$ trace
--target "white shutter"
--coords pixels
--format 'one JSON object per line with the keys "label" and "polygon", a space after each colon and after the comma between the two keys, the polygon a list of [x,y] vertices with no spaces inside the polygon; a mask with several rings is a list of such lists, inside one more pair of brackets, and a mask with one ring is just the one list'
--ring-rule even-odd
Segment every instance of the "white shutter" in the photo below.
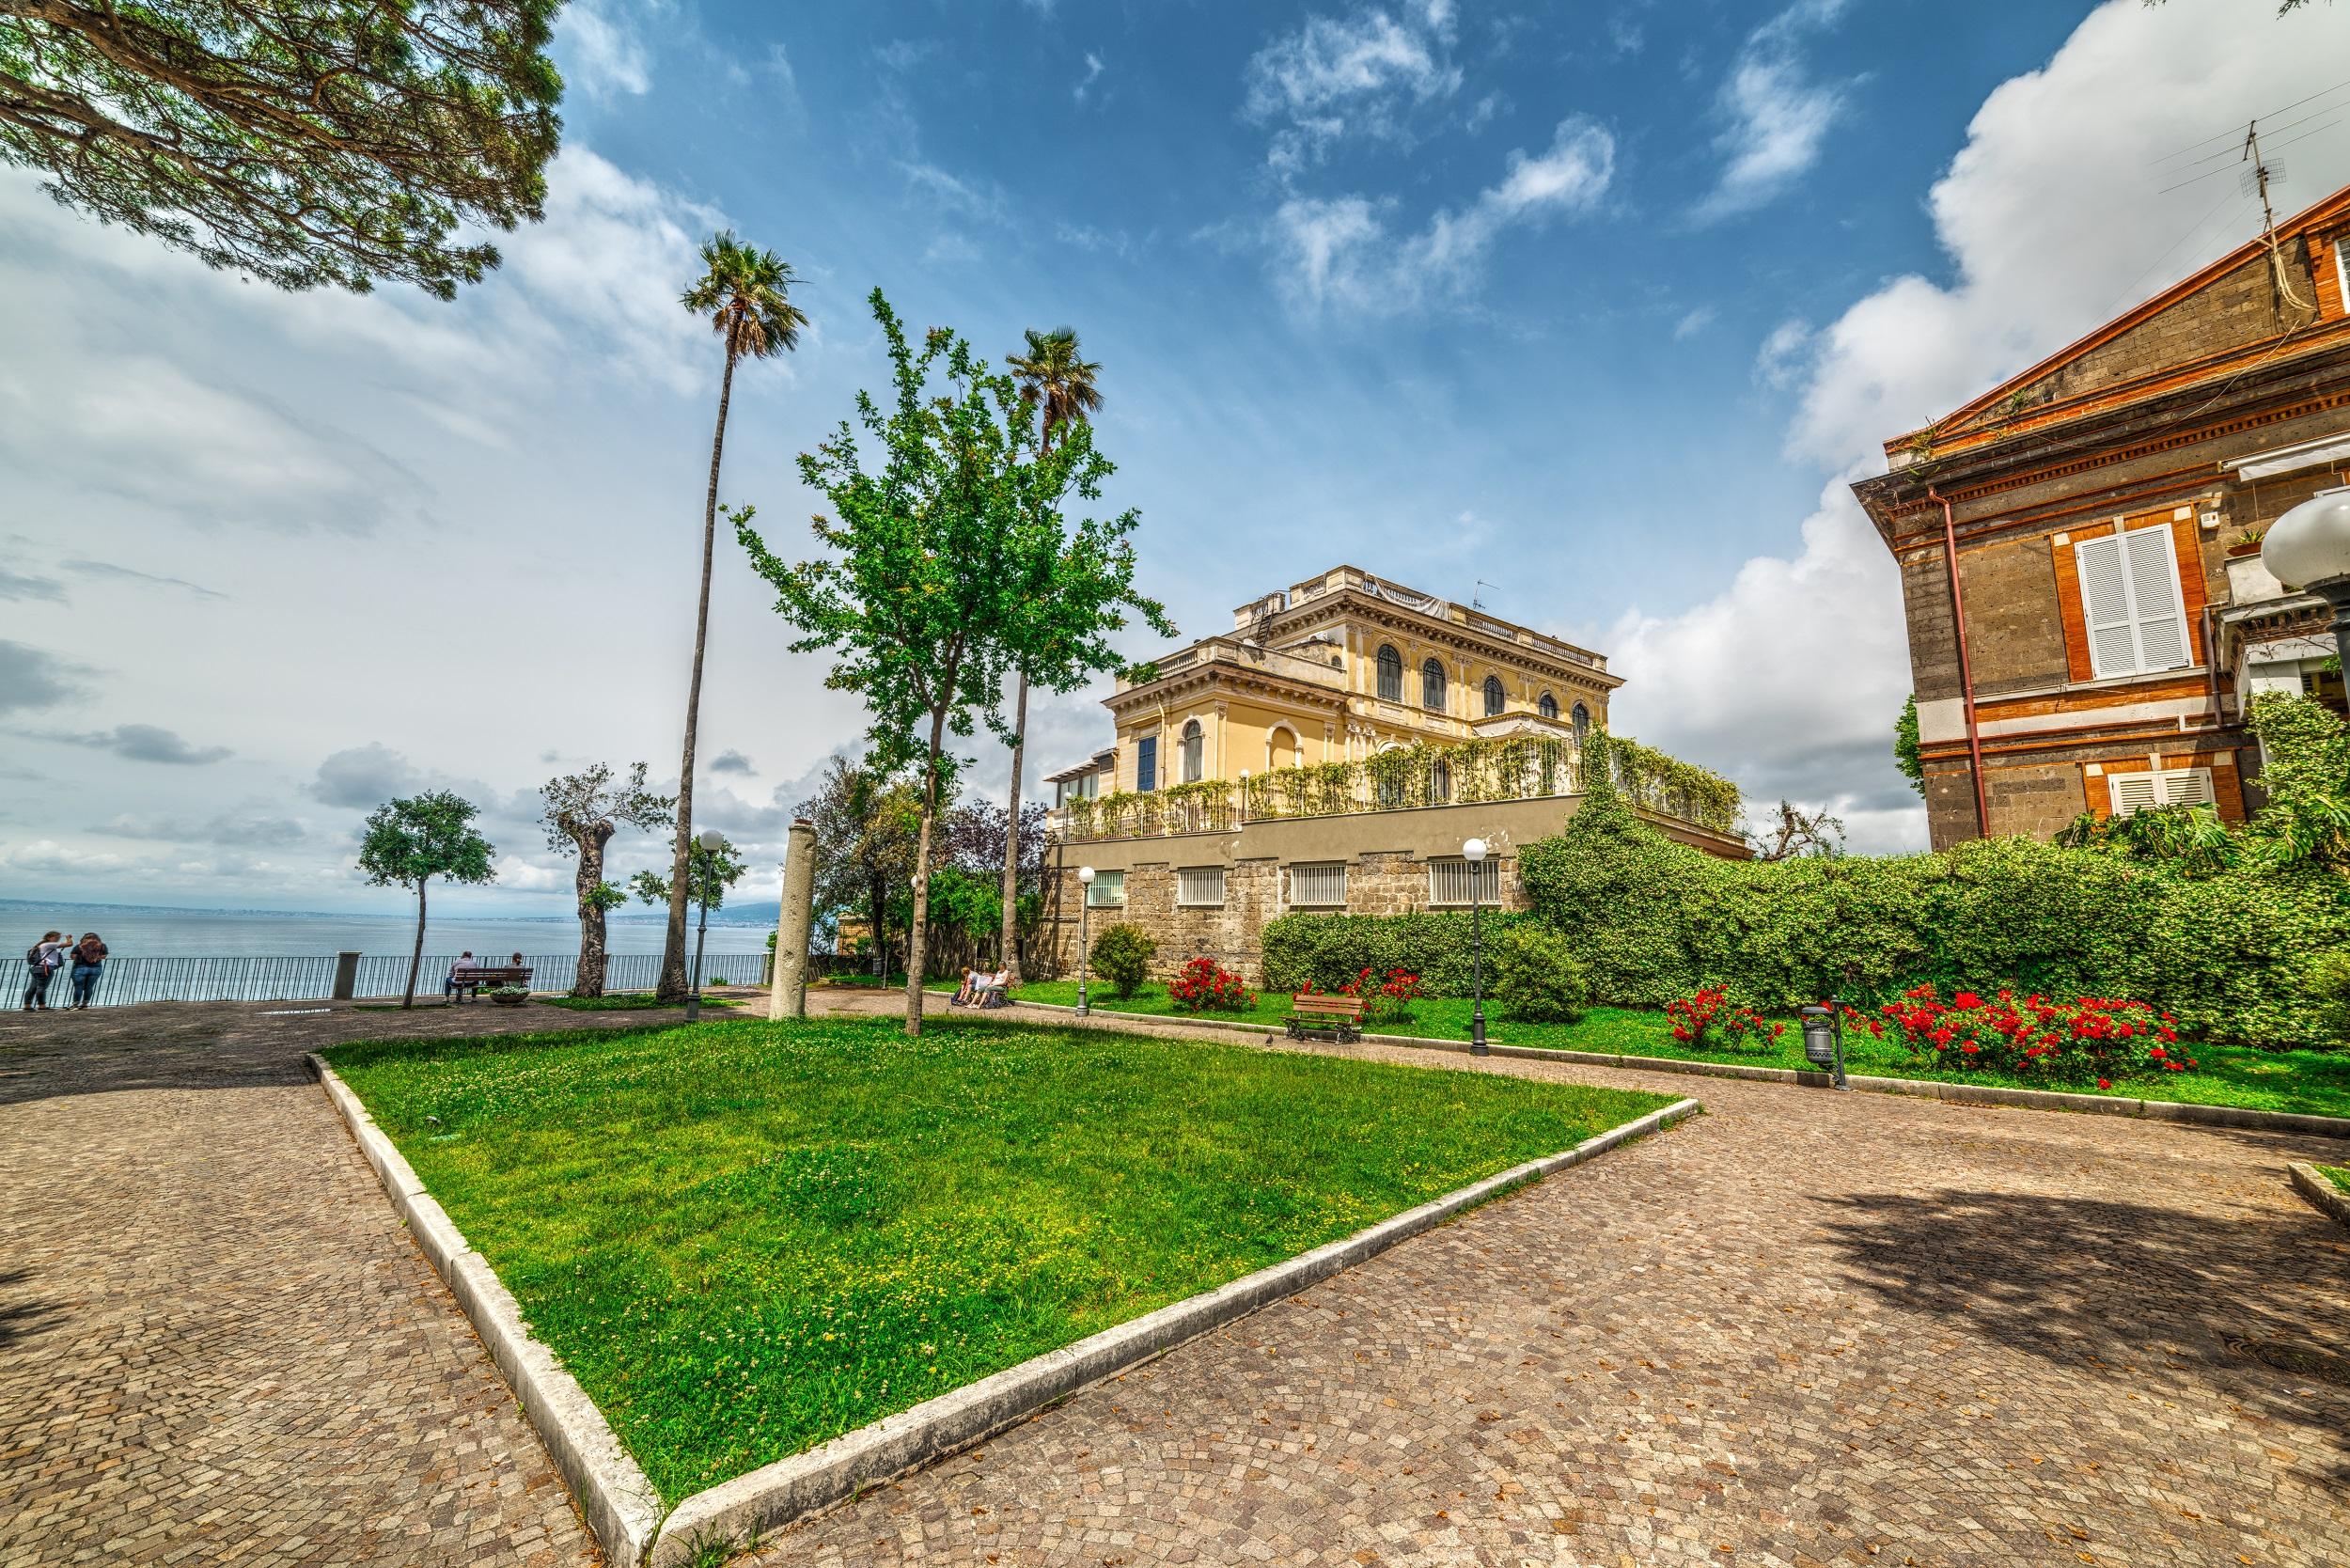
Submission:
{"label": "white shutter", "polygon": [[2121,537],[2126,555],[2139,653],[2138,668],[2149,671],[2177,668],[2189,663],[2181,603],[2173,534],[2167,525],[2139,529]]}
{"label": "white shutter", "polygon": [[2191,768],[2167,771],[2154,776],[2160,781],[2158,786],[2162,804],[2177,806],[2214,806],[2216,802],[2211,770],[2205,768]]}
{"label": "white shutter", "polygon": [[2075,547],[2094,676],[2101,679],[2133,672],[2137,667],[2134,628],[2120,539],[2109,536],[2081,541]]}
{"label": "white shutter", "polygon": [[2161,804],[2155,775],[2148,772],[2123,775],[2107,775],[2107,783],[2112,815],[2119,818]]}
{"label": "white shutter", "polygon": [[1103,870],[1097,872],[1095,878],[1088,888],[1088,904],[1092,907],[1121,907],[1125,902],[1124,872],[1120,870]]}
{"label": "white shutter", "polygon": [[2167,524],[2080,541],[2075,547],[2093,674],[2099,679],[2183,667],[2190,664],[2173,537]]}

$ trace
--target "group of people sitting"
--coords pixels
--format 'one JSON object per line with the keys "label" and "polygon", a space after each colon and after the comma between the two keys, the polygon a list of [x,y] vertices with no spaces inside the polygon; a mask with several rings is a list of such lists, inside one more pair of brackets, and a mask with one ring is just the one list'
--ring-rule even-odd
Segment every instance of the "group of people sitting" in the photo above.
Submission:
{"label": "group of people sitting", "polygon": [[[461,1000],[469,995],[478,995],[482,988],[477,980],[460,979],[460,971],[498,966],[494,959],[478,960],[468,949],[452,961],[444,978],[444,996],[452,1000]],[[524,968],[524,954],[515,951],[509,962],[509,967]]]}
{"label": "group of people sitting", "polygon": [[1001,1007],[1008,1004],[1010,972],[1008,967],[992,972],[965,968],[961,986],[950,999],[950,1006]]}

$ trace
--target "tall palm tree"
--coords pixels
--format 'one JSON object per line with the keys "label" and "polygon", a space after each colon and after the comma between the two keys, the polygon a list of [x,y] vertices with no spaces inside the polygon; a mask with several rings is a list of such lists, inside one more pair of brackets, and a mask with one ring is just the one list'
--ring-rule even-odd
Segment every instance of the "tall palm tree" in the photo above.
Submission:
{"label": "tall palm tree", "polygon": [[791,268],[774,252],[755,250],[729,231],[721,231],[700,248],[706,273],[680,299],[685,309],[710,318],[724,345],[724,369],[707,489],[697,626],[686,710],[666,933],[657,996],[674,1001],[687,991],[684,956],[691,861],[693,789],[698,712],[706,643],[721,461],[735,367],[742,357],[767,358],[795,348],[807,319],[787,297],[795,278]]}
{"label": "tall palm tree", "polygon": [[[1009,354],[1007,361],[1025,402],[1040,410],[1039,452],[1050,451],[1057,431],[1065,437],[1068,424],[1086,423],[1104,401],[1095,381],[1101,366],[1082,360],[1076,330],[1064,326],[1042,332],[1028,328],[1025,333],[1026,353]],[[1002,890],[1002,925],[999,962],[1015,984],[1021,977],[1017,940],[1017,894],[1022,780],[1028,678],[1026,668],[1017,671],[1006,856]]]}

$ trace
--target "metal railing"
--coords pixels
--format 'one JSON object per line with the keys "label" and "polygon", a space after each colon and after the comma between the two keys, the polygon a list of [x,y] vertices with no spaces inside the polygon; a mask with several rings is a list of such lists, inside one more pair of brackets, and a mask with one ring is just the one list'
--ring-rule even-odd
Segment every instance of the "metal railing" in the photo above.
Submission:
{"label": "metal railing", "polygon": [[[125,956],[107,960],[91,996],[92,1006],[117,1006],[156,1001],[328,1001],[333,997],[337,957],[331,955],[247,958]],[[410,961],[406,955],[362,954],[357,966],[353,995],[356,999],[395,999],[404,994]],[[705,985],[754,985],[767,983],[769,954],[705,954],[702,973]],[[658,980],[661,954],[608,954],[604,988],[607,993],[653,990]],[[570,990],[577,979],[577,953],[524,956],[534,992],[558,994]],[[425,997],[437,996],[456,954],[426,954],[417,970],[417,994]],[[46,996],[52,1008],[63,1008],[73,999],[70,965],[56,971]],[[20,967],[15,993],[4,998],[11,1007],[23,1001],[27,972]],[[494,966],[511,962],[506,955],[476,955],[478,964]]]}

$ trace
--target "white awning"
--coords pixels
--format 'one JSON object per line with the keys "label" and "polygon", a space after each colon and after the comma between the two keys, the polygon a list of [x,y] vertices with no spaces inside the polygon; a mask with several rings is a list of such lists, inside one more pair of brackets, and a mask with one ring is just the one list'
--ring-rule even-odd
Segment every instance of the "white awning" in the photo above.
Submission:
{"label": "white awning", "polygon": [[2245,479],[2253,481],[2350,461],[2350,431],[2337,434],[2223,462],[2220,466]]}

